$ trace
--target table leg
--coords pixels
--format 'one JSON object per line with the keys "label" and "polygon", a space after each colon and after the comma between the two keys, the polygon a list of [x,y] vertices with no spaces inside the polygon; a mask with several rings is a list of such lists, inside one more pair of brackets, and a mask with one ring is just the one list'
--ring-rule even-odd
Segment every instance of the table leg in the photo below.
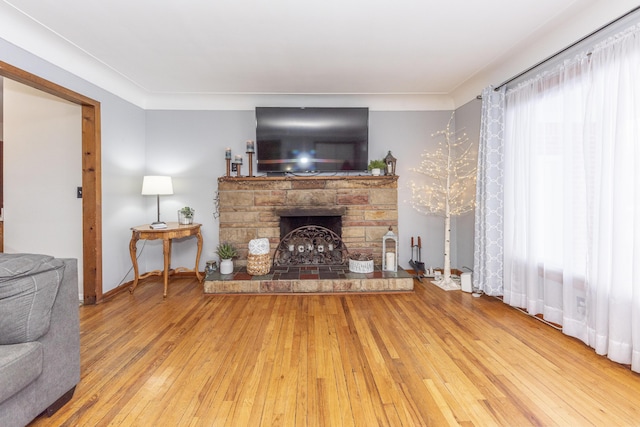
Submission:
{"label": "table leg", "polygon": [[195,273],[196,277],[199,282],[202,282],[203,278],[199,271],[199,260],[201,255],[203,243],[203,239],[199,228],[198,231],[196,235],[197,239],[197,253],[195,263]]}
{"label": "table leg", "polygon": [[137,247],[138,235],[134,232],[130,241],[129,250],[130,248],[130,256],[132,261],[134,272],[134,279],[132,284],[129,288],[130,293],[133,293],[138,284],[139,278],[139,273],[136,252],[137,254]]}
{"label": "table leg", "polygon": [[164,239],[163,242],[164,266],[164,290],[163,297],[167,297],[168,286],[169,270],[170,266],[171,250],[171,239]]}

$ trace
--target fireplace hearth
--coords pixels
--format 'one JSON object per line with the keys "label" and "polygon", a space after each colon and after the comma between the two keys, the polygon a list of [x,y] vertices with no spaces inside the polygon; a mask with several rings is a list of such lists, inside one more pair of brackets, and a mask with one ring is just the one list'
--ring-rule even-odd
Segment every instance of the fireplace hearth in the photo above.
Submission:
{"label": "fireplace hearth", "polygon": [[377,268],[371,273],[364,274],[350,272],[348,266],[312,266],[302,267],[274,266],[270,273],[264,276],[252,276],[248,274],[245,267],[238,268],[233,274],[222,275],[217,271],[208,273],[204,281],[204,293],[212,295],[217,294],[275,294],[290,293],[301,294],[391,292],[412,292],[414,285],[414,279],[409,273],[401,269],[396,272],[385,272]]}

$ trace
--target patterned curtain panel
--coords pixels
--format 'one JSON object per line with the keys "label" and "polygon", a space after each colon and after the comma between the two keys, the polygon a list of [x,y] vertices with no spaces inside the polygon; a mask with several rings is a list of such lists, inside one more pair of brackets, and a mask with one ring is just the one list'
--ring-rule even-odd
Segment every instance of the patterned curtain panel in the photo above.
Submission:
{"label": "patterned curtain panel", "polygon": [[483,89],[482,98],[482,114],[478,157],[475,222],[474,265],[473,284],[474,290],[482,291],[489,295],[498,296],[503,294],[503,192],[504,158],[503,151],[505,91],[503,87],[497,91],[492,87]]}

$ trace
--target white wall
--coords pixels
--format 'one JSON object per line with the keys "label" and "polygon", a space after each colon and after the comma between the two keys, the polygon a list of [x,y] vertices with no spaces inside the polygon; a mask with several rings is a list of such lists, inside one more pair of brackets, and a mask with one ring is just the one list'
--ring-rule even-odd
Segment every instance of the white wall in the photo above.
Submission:
{"label": "white wall", "polygon": [[79,260],[79,293],[82,294],[82,200],[76,197],[76,188],[82,184],[81,163],[81,108],[77,105],[8,79],[4,79],[4,250],[8,253],[26,252],[47,254],[62,258],[75,258]]}

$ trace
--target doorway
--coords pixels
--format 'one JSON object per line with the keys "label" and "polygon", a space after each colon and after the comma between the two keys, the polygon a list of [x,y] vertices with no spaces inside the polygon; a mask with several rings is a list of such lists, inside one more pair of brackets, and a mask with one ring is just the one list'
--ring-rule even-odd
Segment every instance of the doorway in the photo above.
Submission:
{"label": "doorway", "polygon": [[62,258],[74,258],[78,260],[79,282],[79,294],[83,293],[82,256],[82,200],[77,197],[77,187],[81,185],[81,109],[78,105],[9,79],[4,80],[3,89],[4,184],[4,210],[3,223],[4,250],[9,253],[40,253]]}
{"label": "doorway", "polygon": [[0,61],[0,76],[10,79],[61,98],[81,106],[82,124],[81,148],[82,178],[83,197],[82,204],[83,299],[85,304],[94,304],[102,300],[102,243],[101,180],[101,152],[100,103],[92,99],[25,71],[4,62]]}

